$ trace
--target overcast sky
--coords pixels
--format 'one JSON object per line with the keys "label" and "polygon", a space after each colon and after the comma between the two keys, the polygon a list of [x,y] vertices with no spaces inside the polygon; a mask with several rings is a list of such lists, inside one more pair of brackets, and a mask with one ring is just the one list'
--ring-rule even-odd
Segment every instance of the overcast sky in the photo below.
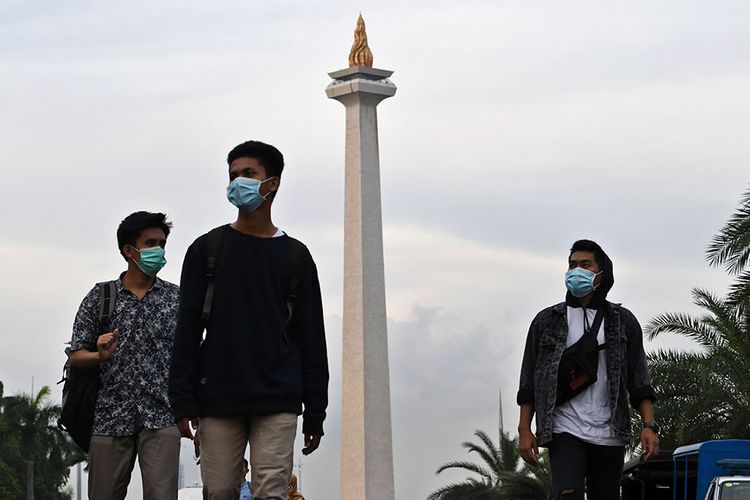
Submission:
{"label": "overcast sky", "polygon": [[[576,238],[595,238],[613,258],[617,280],[609,298],[630,308],[643,323],[662,311],[692,311],[690,287],[701,286],[723,293],[728,278],[704,262],[705,245],[730,215],[750,183],[750,58],[749,4],[745,1],[411,1],[134,1],[125,2],[0,0],[0,212],[0,260],[2,264],[0,377],[8,394],[50,384],[57,399],[64,346],[79,302],[95,282],[115,278],[125,266],[116,249],[115,230],[121,219],[135,210],[165,211],[174,223],[162,277],[177,283],[185,249],[198,235],[235,217],[225,197],[227,151],[248,138],[274,143],[285,155],[287,165],[274,209],[275,223],[307,244],[318,263],[323,293],[332,373],[330,413],[321,450],[303,461],[302,489],[309,500],[338,499],[343,217],[344,107],[324,96],[329,72],[345,67],[358,13],[363,12],[376,67],[391,70],[399,92],[379,106],[384,235],[397,498],[415,500],[463,474],[433,474],[439,464],[466,456],[460,446],[478,428],[497,436],[498,390],[502,388],[505,427],[515,432],[518,411],[514,401],[523,342],[529,322],[538,310],[561,300],[568,247]],[[686,344],[666,337],[647,344],[647,349]],[[140,487],[134,484],[129,498],[140,498]]]}

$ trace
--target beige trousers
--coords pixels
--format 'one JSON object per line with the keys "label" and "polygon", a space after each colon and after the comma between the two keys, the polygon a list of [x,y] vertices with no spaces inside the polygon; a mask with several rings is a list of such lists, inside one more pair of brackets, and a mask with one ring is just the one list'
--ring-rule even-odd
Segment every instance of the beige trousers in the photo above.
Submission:
{"label": "beige trousers", "polygon": [[175,500],[177,495],[180,443],[180,435],[176,425],[156,430],[142,430],[135,436],[118,437],[93,435],[89,450],[88,496],[92,500],[121,500],[125,498],[137,454],[142,477],[144,500]]}
{"label": "beige trousers", "polygon": [[259,415],[240,417],[201,417],[199,426],[201,439],[201,471],[203,483],[204,500],[238,500],[242,478],[242,461],[247,443],[250,445],[251,487],[254,500],[288,500],[287,485],[293,466],[293,450],[297,424],[297,415],[289,412],[269,415]]}

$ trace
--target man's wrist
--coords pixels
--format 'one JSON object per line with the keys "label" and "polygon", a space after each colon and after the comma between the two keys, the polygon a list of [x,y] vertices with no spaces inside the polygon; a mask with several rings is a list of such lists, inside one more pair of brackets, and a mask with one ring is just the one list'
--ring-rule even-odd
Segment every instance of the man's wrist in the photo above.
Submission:
{"label": "man's wrist", "polygon": [[644,421],[643,424],[643,428],[646,429],[650,429],[657,434],[661,433],[660,432],[660,427],[656,421],[652,420],[650,421]]}

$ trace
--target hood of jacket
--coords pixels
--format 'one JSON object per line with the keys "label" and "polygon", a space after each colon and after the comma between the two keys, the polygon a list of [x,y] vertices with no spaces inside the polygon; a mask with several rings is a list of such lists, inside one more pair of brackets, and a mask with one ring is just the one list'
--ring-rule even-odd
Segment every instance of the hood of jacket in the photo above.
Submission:
{"label": "hood of jacket", "polygon": [[[613,264],[610,258],[598,244],[592,242],[596,247],[595,257],[600,269],[602,272],[599,284],[595,290],[592,298],[586,308],[598,309],[606,300],[608,294],[614,284],[614,279]],[[575,297],[568,291],[566,295],[566,304],[572,307],[580,307],[579,299]]]}

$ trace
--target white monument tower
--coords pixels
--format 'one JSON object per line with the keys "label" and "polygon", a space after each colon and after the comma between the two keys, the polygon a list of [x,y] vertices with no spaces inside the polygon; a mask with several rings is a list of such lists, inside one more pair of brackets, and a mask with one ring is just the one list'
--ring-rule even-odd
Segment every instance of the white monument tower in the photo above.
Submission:
{"label": "white monument tower", "polygon": [[326,89],[327,96],[341,102],[346,108],[344,272],[342,429],[341,500],[394,500],[394,490],[386,316],[377,119],[376,106],[384,99],[395,95],[396,87],[387,79],[393,72],[372,68],[372,54],[368,48],[364,21],[360,14],[355,32],[355,38],[349,58],[349,68],[328,74],[334,80]]}

